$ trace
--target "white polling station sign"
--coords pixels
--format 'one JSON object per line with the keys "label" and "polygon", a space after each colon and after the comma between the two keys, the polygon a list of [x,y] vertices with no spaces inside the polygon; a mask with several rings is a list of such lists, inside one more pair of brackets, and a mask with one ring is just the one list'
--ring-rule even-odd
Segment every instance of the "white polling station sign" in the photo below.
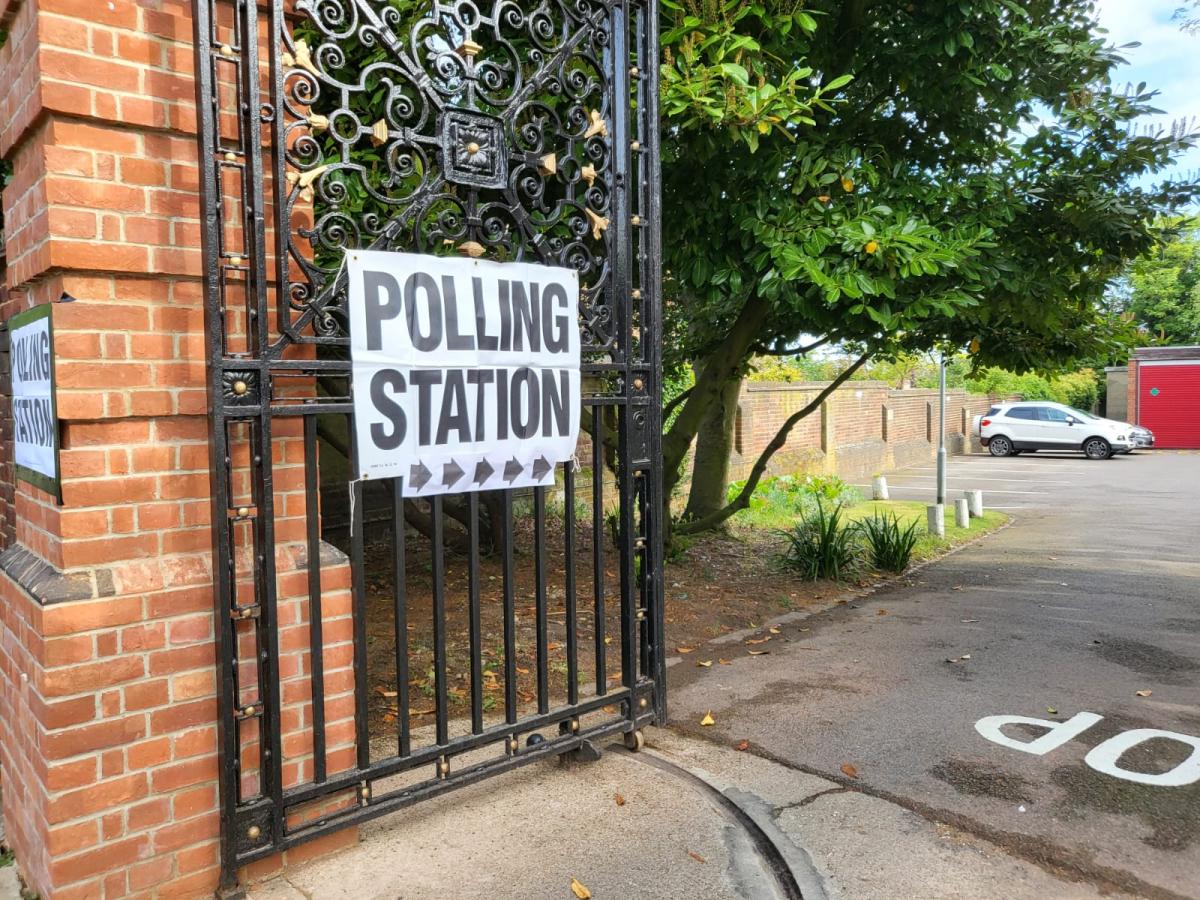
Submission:
{"label": "white polling station sign", "polygon": [[42,305],[11,317],[9,323],[14,459],[17,474],[23,479],[57,495],[59,491],[58,426],[55,408],[53,342],[50,305]]}
{"label": "white polling station sign", "polygon": [[574,458],[580,420],[580,346],[578,324],[578,272],[565,268],[377,251],[352,251],[347,258],[357,469],[360,478],[402,478],[404,497],[553,484],[555,464]]}

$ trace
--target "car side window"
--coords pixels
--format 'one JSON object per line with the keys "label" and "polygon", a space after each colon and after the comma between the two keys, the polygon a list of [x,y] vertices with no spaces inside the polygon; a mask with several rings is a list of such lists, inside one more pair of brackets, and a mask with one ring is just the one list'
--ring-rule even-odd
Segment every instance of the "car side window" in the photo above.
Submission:
{"label": "car side window", "polygon": [[996,406],[991,406],[984,415],[989,417],[991,416],[995,416],[1000,412],[1000,407]]}
{"label": "car side window", "polygon": [[1006,418],[1029,420],[1033,420],[1037,418],[1036,407],[1016,407],[1008,410],[1006,414]]}
{"label": "car side window", "polygon": [[1046,421],[1065,425],[1070,417],[1069,414],[1062,410],[1050,407],[1037,407],[1042,421]]}

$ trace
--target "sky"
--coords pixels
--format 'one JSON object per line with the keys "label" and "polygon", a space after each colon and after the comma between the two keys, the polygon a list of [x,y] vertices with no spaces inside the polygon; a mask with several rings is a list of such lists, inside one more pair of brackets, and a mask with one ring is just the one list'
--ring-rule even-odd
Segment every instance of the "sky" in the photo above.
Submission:
{"label": "sky", "polygon": [[[1182,117],[1200,119],[1200,35],[1183,32],[1173,17],[1182,0],[1097,0],[1100,25],[1108,30],[1110,40],[1118,45],[1136,41],[1142,46],[1121,51],[1129,63],[1115,75],[1114,84],[1121,88],[1127,81],[1135,85],[1144,81],[1149,89],[1156,89],[1160,92],[1153,105],[1165,112],[1157,121],[1168,128],[1171,121]],[[1189,152],[1178,167],[1180,173],[1200,170],[1200,147]]]}

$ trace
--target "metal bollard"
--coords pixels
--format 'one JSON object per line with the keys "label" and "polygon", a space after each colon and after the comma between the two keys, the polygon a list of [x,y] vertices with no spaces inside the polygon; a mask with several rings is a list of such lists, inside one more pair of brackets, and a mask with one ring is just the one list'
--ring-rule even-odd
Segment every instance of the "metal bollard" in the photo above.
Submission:
{"label": "metal bollard", "polygon": [[940,504],[927,506],[927,528],[929,533],[938,537],[945,537],[945,529],[944,506]]}
{"label": "metal bollard", "polygon": [[955,501],[955,523],[958,528],[969,528],[970,522],[970,515],[967,499],[960,499]]}
{"label": "metal bollard", "polygon": [[965,490],[963,494],[968,503],[970,517],[981,517],[983,514],[983,492],[980,490]]}

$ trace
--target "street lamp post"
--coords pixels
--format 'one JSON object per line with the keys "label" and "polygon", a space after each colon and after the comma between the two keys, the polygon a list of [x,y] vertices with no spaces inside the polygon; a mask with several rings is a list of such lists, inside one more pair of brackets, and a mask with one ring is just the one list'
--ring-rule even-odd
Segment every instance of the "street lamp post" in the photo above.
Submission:
{"label": "street lamp post", "polygon": [[945,421],[946,405],[946,361],[944,350],[941,354],[939,369],[939,417],[937,463],[937,495],[936,504],[944,506],[946,498],[946,475]]}

